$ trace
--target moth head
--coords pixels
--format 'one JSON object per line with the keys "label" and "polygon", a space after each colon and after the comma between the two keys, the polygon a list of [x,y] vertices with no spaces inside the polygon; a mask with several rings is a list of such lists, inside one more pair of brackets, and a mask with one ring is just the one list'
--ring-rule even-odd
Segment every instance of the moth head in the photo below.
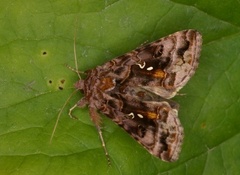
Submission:
{"label": "moth head", "polygon": [[74,85],[75,88],[81,90],[85,89],[84,88],[84,80],[81,80],[77,81]]}

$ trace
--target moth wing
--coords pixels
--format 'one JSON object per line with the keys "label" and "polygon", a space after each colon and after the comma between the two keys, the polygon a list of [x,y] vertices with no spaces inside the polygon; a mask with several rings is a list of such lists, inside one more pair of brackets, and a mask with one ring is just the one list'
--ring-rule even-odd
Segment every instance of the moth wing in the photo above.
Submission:
{"label": "moth wing", "polygon": [[184,30],[160,39],[156,41],[137,49],[132,52],[133,60],[139,59],[131,68],[131,74],[130,74],[127,82],[128,86],[136,86],[136,83],[141,86],[145,89],[161,96],[165,98],[172,98],[188,81],[193,75],[195,71],[198,66],[198,61],[200,54],[202,39],[201,34],[195,30]]}
{"label": "moth wing", "polygon": [[105,107],[106,111],[100,111],[105,114],[125,130],[136,140],[142,145],[153,155],[165,161],[174,161],[178,159],[181,148],[184,133],[183,132],[183,128],[178,117],[178,111],[179,105],[173,101],[165,99],[159,96],[149,92],[139,87],[133,89],[126,94],[119,94],[118,97],[112,98],[108,98],[108,108]]}
{"label": "moth wing", "polygon": [[89,105],[105,114],[129,133],[134,138],[140,143],[152,154],[166,161],[172,161],[177,160],[180,152],[183,138],[183,129],[178,118],[178,104],[167,99],[174,96],[188,81],[195,72],[198,65],[198,61],[200,54],[202,40],[200,34],[194,30],[184,30],[160,39],[147,45],[143,46],[124,55],[116,58],[92,70],[88,71],[88,76],[84,81],[85,87],[94,87],[90,89],[84,89],[85,96],[89,97],[88,101]]}
{"label": "moth wing", "polygon": [[130,87],[139,86],[160,96],[168,99],[173,97],[189,80],[193,75],[195,71],[198,66],[198,61],[200,54],[202,42],[202,38],[200,33],[195,30],[189,29],[191,30],[183,30],[162,38],[149,44],[145,45],[126,54],[118,57],[106,63],[102,66],[97,67],[96,69],[99,73],[99,77],[109,77],[119,84],[124,88],[124,84]]}

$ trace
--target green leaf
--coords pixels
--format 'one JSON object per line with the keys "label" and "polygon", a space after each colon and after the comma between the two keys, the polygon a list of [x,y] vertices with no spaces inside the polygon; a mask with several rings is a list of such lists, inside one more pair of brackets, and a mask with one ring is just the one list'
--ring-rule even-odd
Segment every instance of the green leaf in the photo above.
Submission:
{"label": "green leaf", "polygon": [[[240,43],[239,24],[240,14],[236,11],[240,8],[239,1],[231,0],[226,3],[220,3],[216,1],[195,1],[177,0],[173,1],[159,0],[154,1],[134,0],[130,1],[122,0],[118,1],[114,0],[103,1],[99,0],[42,1],[38,0],[31,1],[23,0],[2,0],[0,12],[0,111],[0,174],[51,174],[144,174],[179,174],[210,175],[217,174],[239,174],[240,152],[238,148],[240,128],[239,106],[240,86],[240,60],[239,47]],[[67,99],[74,90],[74,83],[79,79],[76,74],[67,68],[66,64],[75,68],[73,47],[74,33],[77,29],[76,44],[79,70],[85,70],[93,68],[131,50],[148,41],[152,41],[177,31],[191,28],[196,29],[203,34],[203,44],[199,67],[196,74],[180,92],[187,95],[174,97],[180,105],[179,117],[184,127],[185,137],[182,151],[179,160],[173,163],[164,162],[152,156],[125,132],[106,117],[102,115],[103,131],[104,138],[111,158],[111,166],[108,167],[105,155],[96,130],[90,119],[87,108],[74,110],[74,114],[80,120],[73,120],[68,117],[68,110],[83,96],[79,92],[69,101],[61,116],[51,144],[49,142],[58,113]]]}

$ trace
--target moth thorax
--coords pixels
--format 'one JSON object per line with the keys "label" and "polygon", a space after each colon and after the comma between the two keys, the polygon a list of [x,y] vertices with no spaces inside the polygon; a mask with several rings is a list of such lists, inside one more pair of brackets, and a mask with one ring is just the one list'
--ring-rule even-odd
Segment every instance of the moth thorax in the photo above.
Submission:
{"label": "moth thorax", "polygon": [[103,91],[109,91],[115,88],[116,84],[115,79],[111,77],[103,77],[100,79],[101,83],[99,86],[100,86],[99,89],[101,89]]}

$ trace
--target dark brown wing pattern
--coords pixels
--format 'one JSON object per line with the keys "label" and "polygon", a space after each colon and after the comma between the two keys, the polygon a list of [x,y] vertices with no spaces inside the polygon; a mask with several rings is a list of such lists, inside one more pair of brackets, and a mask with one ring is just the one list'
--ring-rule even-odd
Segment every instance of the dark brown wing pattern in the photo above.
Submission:
{"label": "dark brown wing pattern", "polygon": [[76,83],[76,87],[84,92],[84,98],[78,102],[80,107],[87,103],[89,108],[91,117],[98,129],[101,122],[97,110],[105,114],[130,134],[135,139],[146,148],[149,152],[165,161],[174,161],[178,159],[181,148],[183,137],[183,128],[178,118],[178,104],[168,99],[171,98],[185,85],[195,72],[198,65],[198,61],[200,54],[202,40],[200,34],[194,30],[184,30],[160,39],[147,45],[143,46],[124,55],[116,58],[108,62],[103,65],[87,71],[87,76],[85,80],[80,80]]}

